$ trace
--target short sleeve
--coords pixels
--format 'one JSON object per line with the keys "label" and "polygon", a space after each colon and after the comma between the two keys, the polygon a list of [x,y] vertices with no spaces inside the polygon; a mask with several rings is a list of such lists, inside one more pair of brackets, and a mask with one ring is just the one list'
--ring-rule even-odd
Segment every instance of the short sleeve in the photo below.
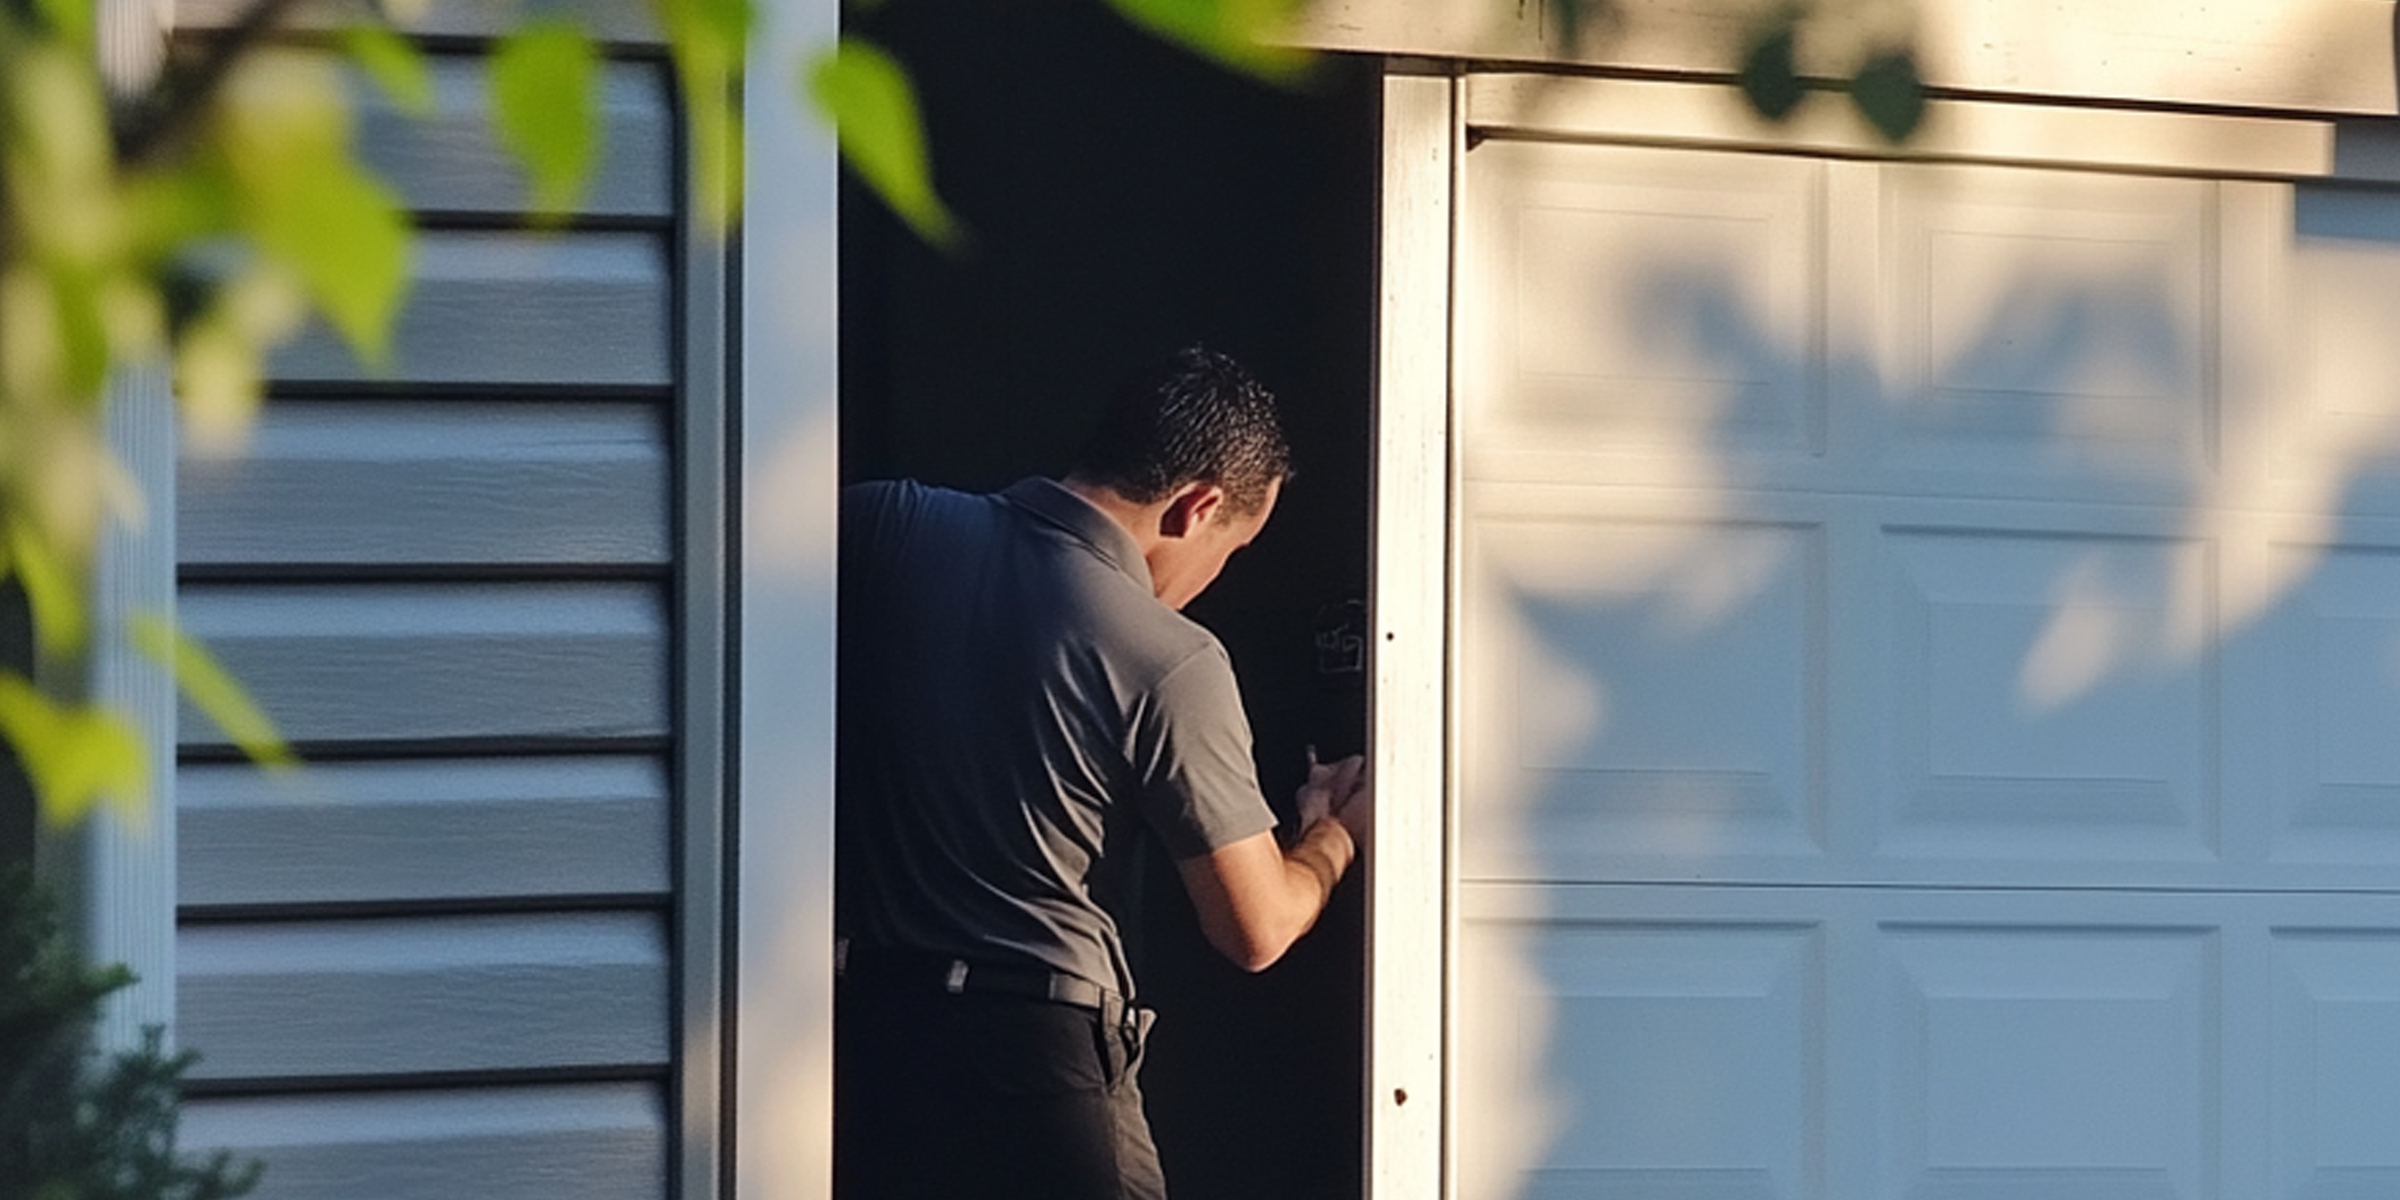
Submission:
{"label": "short sleeve", "polygon": [[1134,730],[1133,763],[1142,780],[1140,813],[1176,861],[1191,859],[1275,827],[1277,821],[1259,789],[1251,749],[1250,730],[1228,656],[1213,642],[1175,667],[1155,686]]}

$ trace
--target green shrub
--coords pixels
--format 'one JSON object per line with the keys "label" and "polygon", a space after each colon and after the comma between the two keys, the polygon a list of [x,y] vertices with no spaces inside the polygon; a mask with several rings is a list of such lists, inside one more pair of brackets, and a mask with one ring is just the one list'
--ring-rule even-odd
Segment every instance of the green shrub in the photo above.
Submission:
{"label": "green shrub", "polygon": [[197,1055],[163,1053],[161,1030],[146,1030],[143,1048],[102,1060],[92,1047],[93,1028],[102,999],[135,979],[124,967],[84,965],[63,928],[54,902],[23,868],[0,869],[0,1200],[229,1200],[251,1190],[260,1172],[256,1162],[237,1163],[224,1151],[197,1161],[180,1158],[175,1147],[179,1079]]}

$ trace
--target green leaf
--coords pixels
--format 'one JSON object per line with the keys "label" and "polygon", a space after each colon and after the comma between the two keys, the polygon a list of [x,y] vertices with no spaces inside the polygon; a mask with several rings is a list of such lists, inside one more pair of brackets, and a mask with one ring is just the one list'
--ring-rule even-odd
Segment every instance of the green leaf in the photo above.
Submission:
{"label": "green leaf", "polygon": [[369,365],[382,365],[408,280],[409,220],[395,197],[350,154],[350,106],[331,64],[276,50],[258,50],[228,82],[215,134],[238,198],[242,230],[262,252],[297,275],[314,304]]}
{"label": "green leaf", "polygon": [[134,647],[171,670],[181,691],[199,710],[212,719],[245,754],[263,766],[280,769],[297,768],[298,761],[269,718],[234,677],[197,641],[160,614],[140,614],[130,620],[127,629]]}
{"label": "green leaf", "polygon": [[495,127],[501,141],[528,170],[534,210],[547,220],[565,216],[579,200],[597,159],[600,137],[597,96],[599,59],[591,39],[579,28],[562,20],[529,21],[504,38],[490,60]]}
{"label": "green leaf", "polygon": [[0,179],[6,182],[14,229],[38,254],[64,254],[82,261],[105,252],[113,232],[114,145],[106,111],[105,93],[94,57],[48,39],[12,46],[0,68],[0,118],[5,118],[5,162],[0,164]]}
{"label": "green leaf", "polygon": [[1926,89],[1910,49],[1884,51],[1869,60],[1858,73],[1851,87],[1853,101],[1863,116],[1888,141],[1898,144],[1914,134],[1927,112]]}
{"label": "green leaf", "polygon": [[955,246],[961,238],[961,228],[933,190],[930,165],[913,90],[900,64],[880,48],[860,38],[844,36],[835,50],[820,55],[806,70],[805,86],[815,105],[836,127],[841,154],[851,167],[921,238],[938,245]]}
{"label": "green leaf", "polygon": [[260,52],[244,64],[226,90],[218,135],[220,149],[236,188],[244,231],[260,250],[295,274],[331,323],[369,365],[380,365],[386,356],[390,331],[409,279],[410,226],[398,199],[360,166],[348,148],[349,113],[339,80],[325,64],[278,52]]}
{"label": "green leaf", "polygon": [[667,38],[681,83],[686,123],[693,153],[693,177],[702,225],[719,233],[730,226],[742,193],[742,131],[738,108],[740,83],[753,14],[750,0],[651,0],[651,8]]}
{"label": "green leaf", "polygon": [[1297,0],[1107,0],[1128,22],[1212,61],[1270,82],[1287,83],[1303,76],[1313,59],[1307,50],[1278,41],[1286,36],[1298,7]]}
{"label": "green leaf", "polygon": [[80,50],[89,51],[96,43],[95,0],[37,0],[35,7],[60,40]]}
{"label": "green leaf", "polygon": [[0,735],[11,744],[34,789],[42,816],[55,827],[79,822],[100,799],[112,799],[129,820],[138,820],[148,792],[147,752],[135,728],[119,714],[96,706],[66,706],[52,700],[19,675],[0,672]]}
{"label": "green leaf", "polygon": [[293,268],[330,322],[370,365],[380,365],[388,355],[390,330],[407,287],[411,229],[402,207],[381,184],[343,162],[328,161],[312,172],[295,169],[279,172],[280,184],[275,200],[265,202],[253,194],[252,236],[271,254]]}
{"label": "green leaf", "polygon": [[248,432],[263,399],[264,385],[261,349],[256,339],[246,335],[230,316],[214,311],[186,325],[178,338],[173,359],[174,390],[184,421],[186,440],[203,453],[216,453],[237,447]]}
{"label": "green leaf", "polygon": [[1796,15],[1787,10],[1785,14],[1762,28],[1754,35],[1743,56],[1739,77],[1742,92],[1755,111],[1772,121],[1787,119],[1804,98],[1805,91],[1796,66]]}
{"label": "green leaf", "polygon": [[404,112],[416,117],[431,113],[435,103],[435,89],[430,67],[420,48],[387,25],[366,22],[346,29],[341,42],[350,59]]}
{"label": "green leaf", "polygon": [[5,522],[7,560],[24,591],[31,614],[38,646],[47,654],[69,655],[83,647],[87,633],[84,594],[79,571],[57,552],[39,530],[21,515],[11,515]]}
{"label": "green leaf", "polygon": [[100,281],[79,265],[52,262],[45,271],[56,311],[66,374],[66,387],[78,398],[97,398],[109,372],[111,349],[101,304]]}

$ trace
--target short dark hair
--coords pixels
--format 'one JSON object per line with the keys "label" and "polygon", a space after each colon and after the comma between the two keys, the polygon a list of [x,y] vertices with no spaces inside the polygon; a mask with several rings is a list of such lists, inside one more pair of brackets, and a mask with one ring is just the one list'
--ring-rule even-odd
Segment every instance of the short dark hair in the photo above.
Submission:
{"label": "short dark hair", "polygon": [[1230,356],[1194,344],[1150,366],[1111,393],[1096,429],[1076,458],[1070,476],[1103,485],[1139,505],[1155,502],[1192,483],[1214,484],[1225,489],[1229,511],[1240,516],[1256,512],[1265,502],[1271,486],[1291,475],[1290,453],[1273,394]]}

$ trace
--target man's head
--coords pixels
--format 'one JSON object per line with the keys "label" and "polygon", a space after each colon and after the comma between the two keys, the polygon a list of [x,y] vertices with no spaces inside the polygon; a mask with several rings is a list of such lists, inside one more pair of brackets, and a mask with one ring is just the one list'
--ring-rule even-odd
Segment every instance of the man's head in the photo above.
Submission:
{"label": "man's head", "polygon": [[1193,345],[1154,365],[1112,394],[1097,426],[1069,471],[1072,478],[1102,486],[1137,504],[1152,504],[1193,483],[1213,484],[1224,490],[1227,515],[1253,516],[1268,499],[1270,487],[1290,475],[1290,456],[1273,395],[1229,356]]}
{"label": "man's head", "polygon": [[1255,537],[1264,524],[1291,466],[1273,395],[1229,357],[1196,346],[1177,353],[1116,392],[1068,476],[1071,485],[1101,489],[1146,517],[1135,521],[1158,597],[1178,610],[1211,584],[1231,554]]}

